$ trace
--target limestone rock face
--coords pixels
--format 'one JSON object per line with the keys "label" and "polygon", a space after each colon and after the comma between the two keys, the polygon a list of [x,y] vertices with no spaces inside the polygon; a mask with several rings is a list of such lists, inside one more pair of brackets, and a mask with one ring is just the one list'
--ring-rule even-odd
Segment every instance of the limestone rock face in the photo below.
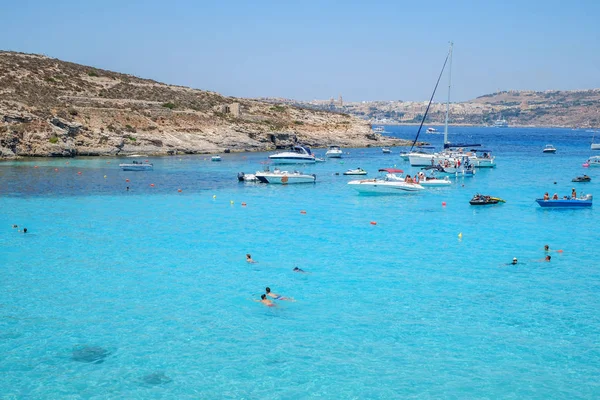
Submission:
{"label": "limestone rock face", "polygon": [[297,141],[317,148],[334,144],[347,147],[389,146],[406,144],[405,142],[373,133],[368,123],[350,115],[275,104],[256,100],[225,97],[216,93],[171,85],[49,58],[44,56],[0,51],[0,157],[39,156],[69,157],[79,155],[119,155],[137,153],[163,155],[223,152],[264,151],[289,146]]}

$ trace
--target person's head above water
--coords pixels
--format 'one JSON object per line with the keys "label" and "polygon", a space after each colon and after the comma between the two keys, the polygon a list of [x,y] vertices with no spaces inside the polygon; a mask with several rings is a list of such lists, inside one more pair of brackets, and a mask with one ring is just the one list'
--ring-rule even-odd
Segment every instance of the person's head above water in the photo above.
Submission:
{"label": "person's head above water", "polygon": [[271,289],[268,287],[266,287],[265,291],[266,289],[266,293],[270,293]]}
{"label": "person's head above water", "polygon": [[262,300],[265,300],[266,298],[266,294],[262,294],[261,297]]}
{"label": "person's head above water", "polygon": [[547,252],[549,249],[549,245],[546,244],[544,247],[544,248]]}
{"label": "person's head above water", "polygon": [[545,261],[550,261],[551,260],[551,256],[549,255],[548,254],[545,258]]}
{"label": "person's head above water", "polygon": [[516,257],[514,257],[512,261],[513,264],[516,264],[518,261]]}

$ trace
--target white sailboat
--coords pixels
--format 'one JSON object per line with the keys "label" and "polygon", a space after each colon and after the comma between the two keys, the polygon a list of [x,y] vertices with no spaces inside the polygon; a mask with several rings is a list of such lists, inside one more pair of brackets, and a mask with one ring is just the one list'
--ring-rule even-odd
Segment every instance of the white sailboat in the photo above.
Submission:
{"label": "white sailboat", "polygon": [[591,148],[591,150],[600,150],[600,143],[594,143],[595,135],[595,133],[592,139]]}

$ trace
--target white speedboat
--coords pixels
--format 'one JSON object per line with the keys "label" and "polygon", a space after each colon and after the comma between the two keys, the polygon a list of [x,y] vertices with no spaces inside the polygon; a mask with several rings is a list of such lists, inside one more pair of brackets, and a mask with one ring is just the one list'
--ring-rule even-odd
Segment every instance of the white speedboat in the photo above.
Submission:
{"label": "white speedboat", "polygon": [[504,128],[508,127],[508,123],[507,120],[503,119],[499,119],[494,121],[494,127],[503,128]]}
{"label": "white speedboat", "polygon": [[339,146],[335,145],[331,145],[325,155],[329,158],[341,158],[343,153],[343,152]]}
{"label": "white speedboat", "polygon": [[440,179],[432,175],[427,177],[422,171],[418,175],[418,183],[425,187],[439,187],[448,186],[452,184],[448,176],[446,176]]}
{"label": "white speedboat", "polygon": [[153,170],[153,164],[149,163],[146,163],[138,161],[133,161],[130,163],[123,163],[119,164],[119,167],[124,171],[142,171]]}
{"label": "white speedboat", "polygon": [[239,172],[241,173],[238,173],[238,181],[241,182],[258,182],[258,179],[255,174],[247,174],[243,172]]}
{"label": "white speedboat", "polygon": [[437,129],[433,128],[434,127],[430,127],[428,128],[427,128],[426,132],[430,134],[433,134],[438,133]]}
{"label": "white speedboat", "polygon": [[544,153],[556,153],[557,150],[553,145],[549,144],[548,144],[544,147],[543,152]]}
{"label": "white speedboat", "polygon": [[389,148],[385,147],[383,149],[382,147],[382,152],[385,154],[390,154],[391,152],[391,150]]}
{"label": "white speedboat", "polygon": [[211,157],[211,161],[217,162],[222,161],[221,157],[218,155],[213,156]]}
{"label": "white speedboat", "polygon": [[308,183],[315,183],[316,179],[316,174],[304,174],[298,171],[290,172],[276,169],[272,171],[268,171],[258,172],[254,175],[260,182],[272,184],[285,184]]}
{"label": "white speedboat", "polygon": [[591,150],[600,150],[600,143],[594,143],[595,135],[595,133],[592,139],[591,148],[590,146]]}
{"label": "white speedboat", "polygon": [[600,165],[600,156],[592,156],[582,165],[585,167],[599,167]]}
{"label": "white speedboat", "polygon": [[367,175],[367,171],[366,171],[359,167],[359,168],[354,169],[350,169],[343,173],[343,175]]}
{"label": "white speedboat", "polygon": [[311,152],[309,147],[299,145],[295,145],[288,151],[274,154],[269,156],[269,159],[275,163],[280,164],[301,164],[314,163],[316,162],[315,157]]}
{"label": "white speedboat", "polygon": [[405,178],[397,174],[402,174],[403,170],[391,169],[380,169],[379,172],[387,172],[383,178],[375,179],[368,179],[356,180],[348,182],[348,185],[350,185],[360,193],[369,194],[405,194],[424,190],[424,187],[419,184],[405,181]]}

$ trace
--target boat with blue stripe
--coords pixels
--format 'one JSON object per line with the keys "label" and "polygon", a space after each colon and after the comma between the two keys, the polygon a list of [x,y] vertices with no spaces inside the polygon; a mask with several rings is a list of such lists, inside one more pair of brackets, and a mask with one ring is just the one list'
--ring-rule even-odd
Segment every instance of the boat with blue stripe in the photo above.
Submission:
{"label": "boat with blue stripe", "polygon": [[543,199],[536,199],[536,201],[541,207],[548,208],[574,208],[591,207],[592,205],[593,196],[588,194],[580,198],[554,199],[545,200]]}

